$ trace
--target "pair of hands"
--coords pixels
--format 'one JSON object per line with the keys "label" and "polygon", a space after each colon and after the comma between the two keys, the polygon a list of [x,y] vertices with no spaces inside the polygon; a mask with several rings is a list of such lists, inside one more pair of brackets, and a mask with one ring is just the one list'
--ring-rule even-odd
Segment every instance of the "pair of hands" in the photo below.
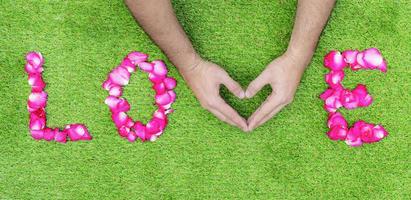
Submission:
{"label": "pair of hands", "polygon": [[[300,59],[296,56],[288,53],[286,53],[271,62],[259,76],[249,84],[248,88],[244,91],[239,83],[233,80],[224,69],[217,65],[199,58],[193,66],[186,70],[182,70],[181,73],[189,86],[193,91],[200,103],[202,107],[208,110],[221,120],[227,123],[238,127],[247,132],[251,131],[264,123],[270,119],[284,107],[292,102],[294,96],[307,63]],[[251,98],[257,93],[266,85],[272,86],[272,92],[262,104],[247,120],[243,118],[230,106],[222,99],[219,93],[221,84],[225,85],[227,89],[240,99],[247,98]]]}

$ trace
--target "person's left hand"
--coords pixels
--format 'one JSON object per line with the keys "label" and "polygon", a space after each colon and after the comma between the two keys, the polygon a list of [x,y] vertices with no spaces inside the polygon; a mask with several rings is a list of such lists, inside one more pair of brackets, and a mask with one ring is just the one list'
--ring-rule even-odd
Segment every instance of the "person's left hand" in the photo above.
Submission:
{"label": "person's left hand", "polygon": [[297,57],[289,53],[286,53],[271,62],[261,74],[256,79],[251,82],[246,91],[246,97],[251,98],[266,85],[268,84],[272,87],[272,92],[257,110],[251,115],[247,121],[248,127],[248,131],[251,131],[264,123],[271,118],[285,106],[292,102],[296,91],[305,68],[308,63],[303,59]]}

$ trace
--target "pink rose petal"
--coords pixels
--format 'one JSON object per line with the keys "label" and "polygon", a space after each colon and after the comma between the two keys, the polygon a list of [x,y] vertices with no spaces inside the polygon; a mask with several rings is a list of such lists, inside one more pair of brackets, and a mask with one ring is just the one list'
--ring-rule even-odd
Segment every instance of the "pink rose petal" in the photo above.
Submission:
{"label": "pink rose petal", "polygon": [[135,72],[136,68],[136,65],[132,63],[130,59],[126,57],[126,59],[125,57],[120,65],[121,66],[127,69],[129,73]]}
{"label": "pink rose petal", "polygon": [[126,68],[120,66],[116,68],[112,70],[113,71],[109,74],[109,78],[112,83],[122,86],[129,84],[130,74]]}
{"label": "pink rose petal", "polygon": [[341,94],[342,90],[343,89],[334,89],[332,95],[329,96],[325,101],[325,103],[324,108],[329,112],[336,112],[337,109],[341,107],[342,107],[342,103],[340,99]]}
{"label": "pink rose petal", "polygon": [[149,80],[153,83],[155,84],[163,82],[163,81],[165,77],[166,76],[160,76],[156,75],[153,73],[149,73]]}
{"label": "pink rose petal", "polygon": [[352,93],[356,96],[358,97],[359,101],[359,106],[364,107],[366,107],[373,103],[373,99],[371,95],[370,96],[367,90],[365,85],[360,84],[354,89],[353,89]]}
{"label": "pink rose petal", "polygon": [[151,62],[155,65],[154,66],[152,73],[153,73],[158,76],[165,76],[168,72],[167,68],[164,62],[160,60],[156,60]]}
{"label": "pink rose petal", "polygon": [[387,71],[387,63],[385,59],[383,59],[383,61],[380,66],[377,67],[380,71],[386,73]]}
{"label": "pink rose petal", "polygon": [[159,83],[154,84],[152,88],[153,88],[153,89],[156,93],[157,94],[162,94],[166,92],[166,88],[164,84],[164,83],[161,82]]}
{"label": "pink rose petal", "polygon": [[328,68],[332,70],[337,71],[344,70],[342,69],[346,66],[346,62],[344,60],[344,58],[339,51],[330,51],[324,58],[324,65]]}
{"label": "pink rose petal", "polygon": [[344,78],[344,72],[342,71],[330,71],[329,73],[325,75],[325,80],[326,82],[331,88],[342,87],[341,83]]}
{"label": "pink rose petal", "polygon": [[44,138],[46,141],[50,141],[54,140],[56,132],[53,130],[49,128],[45,128],[44,131]]}
{"label": "pink rose petal", "polygon": [[109,95],[117,97],[123,96],[122,95],[123,90],[121,86],[115,86],[111,87],[109,91]]}
{"label": "pink rose petal", "polygon": [[44,138],[44,131],[43,129],[41,130],[30,130],[31,135],[33,139],[38,140],[40,140]]}
{"label": "pink rose petal", "polygon": [[57,128],[54,129],[55,134],[55,138],[54,139],[56,142],[65,143],[67,142],[67,132],[63,131],[61,131]]}
{"label": "pink rose petal", "polygon": [[329,97],[334,93],[334,90],[330,88],[328,88],[321,94],[320,95],[320,99],[325,100]]}
{"label": "pink rose petal", "polygon": [[166,88],[166,89],[171,90],[175,88],[176,86],[176,81],[175,79],[170,77],[166,77],[163,81]]}
{"label": "pink rose petal", "polygon": [[149,55],[139,52],[132,52],[128,54],[127,57],[134,65],[136,65],[142,62],[145,62],[147,60],[148,56]]}
{"label": "pink rose petal", "polygon": [[43,91],[46,85],[42,78],[41,74],[29,74],[28,77],[28,82],[29,84],[32,88],[32,92],[39,92]]}
{"label": "pink rose petal", "polygon": [[328,119],[327,124],[329,128],[331,128],[338,125],[339,126],[344,127],[348,127],[347,121],[345,119],[341,114],[342,113],[337,112],[335,113],[330,113]]}
{"label": "pink rose petal", "polygon": [[90,140],[92,139],[91,135],[90,135],[88,130],[84,125],[80,124],[70,124],[72,125],[67,125],[64,131],[66,131],[68,136],[69,137],[71,141],[86,140]]}
{"label": "pink rose petal", "polygon": [[42,57],[41,53],[37,52],[29,52],[26,56],[26,61],[35,68],[37,68],[43,65],[44,61],[43,56]]}
{"label": "pink rose petal", "polygon": [[147,62],[142,62],[138,64],[139,68],[143,71],[148,72],[152,72],[153,68],[154,68],[154,64]]}
{"label": "pink rose petal", "polygon": [[347,135],[348,131],[347,127],[339,126],[341,125],[335,125],[337,126],[333,126],[327,133],[328,137],[332,140],[345,140],[345,139]]}
{"label": "pink rose petal", "polygon": [[124,112],[119,112],[117,113],[112,113],[112,119],[117,128],[119,128],[123,126],[127,123],[128,119],[128,117],[126,113]]}
{"label": "pink rose petal", "polygon": [[371,69],[375,69],[381,65],[383,61],[383,58],[381,52],[376,48],[370,48],[365,50],[364,49],[364,54],[363,58],[365,66],[366,66]]}
{"label": "pink rose petal", "polygon": [[143,141],[147,140],[146,139],[146,128],[141,122],[137,122],[133,125],[135,126],[133,127],[137,136]]}
{"label": "pink rose petal", "polygon": [[130,143],[131,142],[135,142],[135,141],[137,138],[137,136],[135,132],[133,131],[132,131],[128,134],[127,139]]}
{"label": "pink rose petal", "polygon": [[357,55],[357,60],[358,66],[354,69],[353,70],[362,68],[366,68],[366,66],[364,60],[363,61],[364,54],[363,52],[359,52]]}
{"label": "pink rose petal", "polygon": [[384,138],[388,136],[388,132],[385,130],[383,126],[379,125],[375,125],[373,128],[373,131],[374,141],[377,142]]}
{"label": "pink rose petal", "polygon": [[37,118],[30,118],[29,123],[29,129],[32,130],[41,130],[45,128],[46,126],[46,119],[44,118],[39,118],[35,117]]}
{"label": "pink rose petal", "polygon": [[122,137],[126,137],[128,136],[130,132],[130,128],[123,126],[121,126],[118,130],[119,135]]}
{"label": "pink rose petal", "polygon": [[164,93],[162,94],[158,94],[155,96],[155,100],[158,105],[165,105],[170,103],[171,102],[171,98],[169,94],[168,93]]}
{"label": "pink rose petal", "polygon": [[29,74],[39,74],[43,72],[44,70],[44,68],[40,66],[36,67],[35,67],[29,63],[26,63],[25,67],[25,71]]}
{"label": "pink rose petal", "polygon": [[105,80],[102,85],[102,88],[108,91],[113,87],[118,86],[120,85],[118,85],[113,83],[110,78],[106,80]]}
{"label": "pink rose petal", "polygon": [[29,107],[36,110],[36,109],[43,108],[46,106],[47,100],[47,93],[43,91],[39,92],[33,92],[29,95],[28,102],[28,107]]}
{"label": "pink rose petal", "polygon": [[353,93],[349,90],[348,89],[344,89],[341,93],[340,99],[343,106],[347,109],[354,109],[358,107],[359,107],[359,100],[358,96]]}
{"label": "pink rose petal", "polygon": [[357,65],[358,64],[357,61],[357,54],[360,52],[357,50],[347,50],[343,52],[342,55],[344,57],[344,61],[349,64],[349,66],[353,67]]}

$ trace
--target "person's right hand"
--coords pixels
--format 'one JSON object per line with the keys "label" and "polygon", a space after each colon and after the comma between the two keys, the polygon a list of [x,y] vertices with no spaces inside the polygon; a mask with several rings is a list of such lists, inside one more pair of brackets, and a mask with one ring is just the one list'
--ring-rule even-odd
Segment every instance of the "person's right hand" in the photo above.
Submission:
{"label": "person's right hand", "polygon": [[219,93],[220,85],[222,84],[226,86],[228,90],[232,92],[236,96],[241,99],[245,98],[245,94],[241,86],[229,76],[227,72],[219,66],[215,64],[199,58],[193,66],[184,70],[180,70],[180,72],[187,83],[192,90],[199,101],[202,107],[213,113],[216,117],[223,121],[240,128],[244,131],[247,131],[247,124],[245,119],[240,116],[237,112],[222,99]]}

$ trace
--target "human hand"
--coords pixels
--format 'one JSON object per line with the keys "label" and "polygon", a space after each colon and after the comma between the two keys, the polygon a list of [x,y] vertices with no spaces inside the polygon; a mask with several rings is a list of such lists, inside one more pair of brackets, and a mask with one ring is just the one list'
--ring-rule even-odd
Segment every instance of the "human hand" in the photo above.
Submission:
{"label": "human hand", "polygon": [[187,83],[192,90],[199,101],[202,107],[213,113],[216,117],[223,121],[240,128],[245,132],[247,129],[247,124],[245,119],[240,116],[237,112],[222,99],[219,93],[221,84],[225,85],[229,91],[242,100],[245,96],[244,92],[240,85],[230,77],[226,71],[216,64],[206,61],[200,58],[198,58],[194,65],[187,69],[180,70],[180,72]]}
{"label": "human hand", "polygon": [[282,108],[291,103],[305,68],[308,63],[305,59],[300,58],[289,53],[285,53],[270,63],[262,73],[254,80],[250,84],[247,89],[245,94],[247,98],[251,98],[266,85],[268,84],[272,87],[272,92],[257,110],[251,115],[247,121],[248,125],[248,131],[251,131],[264,123],[278,113]]}

